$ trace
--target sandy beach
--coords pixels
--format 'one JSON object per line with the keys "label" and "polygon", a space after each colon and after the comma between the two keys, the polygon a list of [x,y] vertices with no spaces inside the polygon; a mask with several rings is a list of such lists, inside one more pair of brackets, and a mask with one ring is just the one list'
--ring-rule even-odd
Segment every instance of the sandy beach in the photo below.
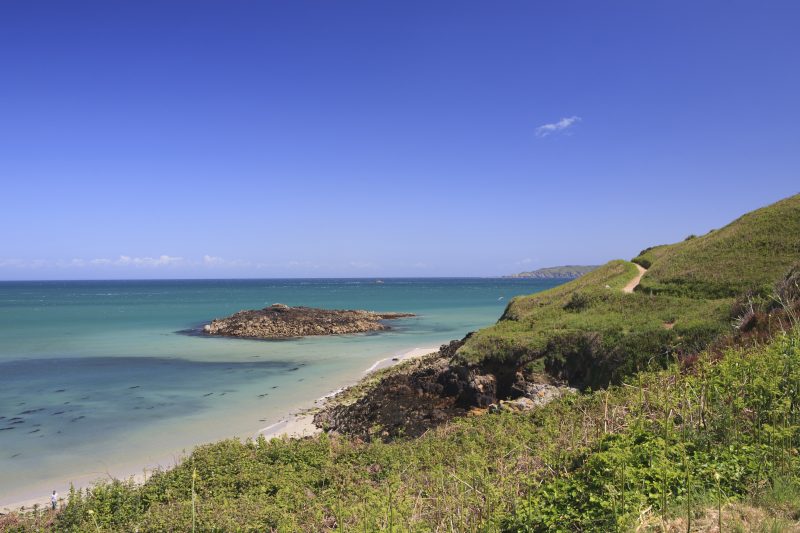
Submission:
{"label": "sandy beach", "polygon": [[[144,483],[153,471],[171,468],[180,462],[187,454],[173,454],[151,464],[135,466],[131,465],[121,465],[110,467],[104,472],[95,472],[67,478],[53,479],[50,484],[58,493],[60,505],[65,505],[70,485],[77,487],[89,487],[98,481],[110,479],[120,479],[131,480],[136,483]],[[334,397],[347,387],[343,387],[330,392],[319,398],[310,402],[302,408],[282,417],[277,421],[255,432],[252,437],[263,436],[268,439],[275,438],[303,438],[322,433],[313,423],[313,409],[322,406],[327,399]],[[35,508],[47,508],[50,504],[50,495],[46,489],[35,494],[29,492],[0,500],[0,514]],[[416,347],[378,360],[352,381],[351,386],[371,373],[394,365],[407,360],[424,356],[437,351],[439,347]]]}

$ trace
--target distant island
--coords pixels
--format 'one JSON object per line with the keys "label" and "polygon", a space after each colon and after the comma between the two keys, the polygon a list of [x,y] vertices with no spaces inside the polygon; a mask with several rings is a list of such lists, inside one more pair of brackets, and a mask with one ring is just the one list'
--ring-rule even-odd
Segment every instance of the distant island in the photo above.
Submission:
{"label": "distant island", "polygon": [[572,279],[577,278],[585,274],[598,268],[598,265],[590,265],[586,266],[576,265],[566,265],[564,266],[548,267],[530,271],[504,276],[504,278],[522,278],[553,279],[558,278],[565,279]]}
{"label": "distant island", "polygon": [[306,307],[292,307],[282,304],[274,304],[263,309],[240,311],[226,318],[214,319],[211,323],[204,326],[203,330],[207,335],[267,339],[280,339],[324,335],[338,335],[387,330],[391,328],[382,321],[416,316],[410,313],[379,313],[361,310],[331,310]]}

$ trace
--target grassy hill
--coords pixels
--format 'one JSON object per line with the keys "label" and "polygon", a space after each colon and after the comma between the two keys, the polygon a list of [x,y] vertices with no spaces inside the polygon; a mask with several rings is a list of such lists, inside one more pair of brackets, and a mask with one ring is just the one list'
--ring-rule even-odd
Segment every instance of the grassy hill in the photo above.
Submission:
{"label": "grassy hill", "polygon": [[[580,278],[545,292],[513,299],[497,324],[469,336],[453,355],[442,349],[452,367],[485,372],[516,372],[586,386],[585,393],[567,395],[533,411],[484,414],[484,409],[429,430],[418,438],[400,438],[387,442],[331,434],[305,440],[227,441],[199,447],[178,467],[156,474],[144,486],[118,481],[72,494],[65,510],[0,516],[0,530],[123,531],[720,531],[800,531],[800,281],[799,254],[800,197],[796,196],[745,216],[720,230],[681,243],[650,248],[634,260],[650,268],[632,295],[621,291],[638,273],[633,262],[615,260]],[[366,395],[383,381],[363,387]]]}
{"label": "grassy hill", "polygon": [[690,237],[680,243],[649,248],[632,260],[649,269],[641,284],[642,291],[656,294],[684,295],[695,298],[711,298],[734,297],[751,290],[760,294],[768,294],[777,278],[783,274],[789,266],[800,258],[800,195],[796,195],[747,214],[720,229],[698,237]]}
{"label": "grassy hill", "polygon": [[535,295],[518,297],[511,301],[500,321],[496,325],[474,333],[458,351],[458,359],[465,364],[493,367],[500,365],[525,368],[529,371],[546,371],[551,375],[580,387],[601,387],[654,364],[663,366],[674,353],[695,353],[722,333],[730,330],[732,298],[706,299],[650,294],[638,291],[627,295],[620,290],[639,273],[632,262],[613,261],[574,281]]}
{"label": "grassy hill", "polygon": [[613,261],[569,283],[544,292],[512,299],[498,324],[472,335],[458,351],[461,363],[493,367],[504,365],[532,371],[545,370],[551,375],[581,387],[604,386],[642,369],[663,365],[675,355],[696,353],[722,334],[733,333],[732,324],[741,310],[736,301],[749,293],[761,298],[770,295],[775,283],[800,257],[800,194],[743,216],[722,229],[672,245],[657,246],[644,251],[632,261],[648,268],[634,294],[624,294],[620,289],[638,273],[633,263],[619,260]]}

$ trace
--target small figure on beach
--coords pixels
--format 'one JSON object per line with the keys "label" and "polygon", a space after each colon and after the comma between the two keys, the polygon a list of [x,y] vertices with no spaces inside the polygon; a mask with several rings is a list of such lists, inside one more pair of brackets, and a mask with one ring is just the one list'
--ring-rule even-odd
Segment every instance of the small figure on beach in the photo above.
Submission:
{"label": "small figure on beach", "polygon": [[56,510],[58,498],[58,494],[57,493],[54,489],[50,497],[51,505],[52,510]]}

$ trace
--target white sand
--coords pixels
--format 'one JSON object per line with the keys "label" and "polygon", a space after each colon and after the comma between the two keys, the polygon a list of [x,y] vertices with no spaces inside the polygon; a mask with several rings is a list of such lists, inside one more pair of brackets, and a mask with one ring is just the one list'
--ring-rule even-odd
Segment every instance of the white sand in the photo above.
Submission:
{"label": "white sand", "polygon": [[[129,467],[122,467],[80,476],[72,479],[53,479],[51,485],[59,491],[60,505],[66,504],[67,491],[70,484],[76,487],[88,487],[102,479],[131,479],[137,483],[143,483],[155,469],[174,467],[183,457],[173,455],[144,468],[133,469]],[[309,407],[288,415],[277,422],[259,430],[254,436],[262,435],[266,438],[303,438],[318,434],[322,431],[314,425],[311,409],[345,389],[337,389],[314,401]],[[50,493],[45,493],[40,496],[29,494],[21,494],[6,501],[0,502],[0,513],[7,513],[24,509],[30,509],[37,505],[41,508],[50,508]],[[420,357],[436,352],[439,348],[432,347],[428,348],[414,348],[377,361],[365,371],[365,375],[397,364],[402,361]],[[352,384],[358,383],[363,377],[354,380]]]}
{"label": "white sand", "polygon": [[366,374],[378,370],[389,367],[402,361],[415,358],[421,357],[438,351],[438,348],[415,348],[404,352],[378,361],[365,371]]}

